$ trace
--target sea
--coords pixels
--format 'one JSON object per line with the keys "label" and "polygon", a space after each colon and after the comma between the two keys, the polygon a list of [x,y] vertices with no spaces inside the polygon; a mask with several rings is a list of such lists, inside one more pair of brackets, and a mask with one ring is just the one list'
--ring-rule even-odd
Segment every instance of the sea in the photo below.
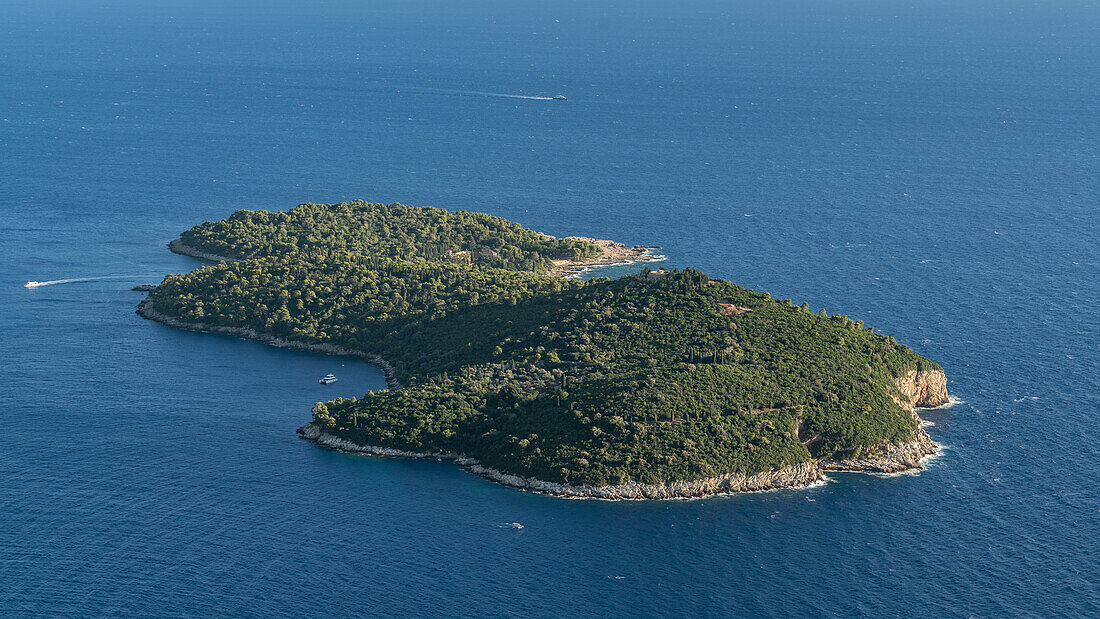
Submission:
{"label": "sea", "polygon": [[[347,1],[182,2],[1,0],[0,29],[0,616],[841,617],[1094,617],[1100,614],[1100,310],[1100,6],[1088,1],[761,0]],[[133,313],[143,294],[129,289],[203,264],[169,252],[165,244],[192,225],[245,210],[354,199],[490,212],[548,234],[589,236],[660,247],[669,268],[691,266],[774,296],[864,321],[944,366],[953,406],[920,412],[943,451],[920,472],[895,476],[835,474],[818,487],[696,500],[617,502],[552,498],[495,485],[446,462],[362,457],[329,451],[295,437],[314,402],[384,387],[382,372],[365,363],[168,328]],[[618,276],[640,268],[625,265],[595,274]],[[25,281],[58,282],[26,290]],[[330,371],[339,383],[317,384]]]}

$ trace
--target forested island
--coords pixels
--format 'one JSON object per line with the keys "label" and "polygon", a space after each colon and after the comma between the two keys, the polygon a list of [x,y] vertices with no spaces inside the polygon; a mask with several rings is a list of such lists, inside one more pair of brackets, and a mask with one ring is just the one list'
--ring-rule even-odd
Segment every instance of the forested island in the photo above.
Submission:
{"label": "forested island", "polygon": [[226,219],[197,225],[171,244],[173,251],[219,262],[188,273],[168,275],[139,306],[140,315],[178,327],[239,335],[273,344],[366,358],[385,369],[390,388],[358,397],[317,403],[300,435],[330,447],[367,453],[454,458],[469,470],[506,484],[556,495],[618,499],[683,497],[804,485],[822,479],[824,470],[898,471],[920,466],[921,458],[935,451],[913,408],[947,403],[946,379],[940,366],[858,321],[776,299],[690,269],[642,272],[615,280],[565,278],[581,267],[617,259],[647,259],[645,248],[579,238],[556,239],[488,214],[356,201],[331,205],[303,204],[287,212],[238,211]]}

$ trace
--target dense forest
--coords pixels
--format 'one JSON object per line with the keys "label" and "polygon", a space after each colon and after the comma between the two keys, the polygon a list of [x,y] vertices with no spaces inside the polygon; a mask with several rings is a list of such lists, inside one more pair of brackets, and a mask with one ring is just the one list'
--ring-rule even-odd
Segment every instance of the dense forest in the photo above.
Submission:
{"label": "dense forest", "polygon": [[372,257],[387,257],[408,261],[419,260],[436,261],[448,259],[448,254],[465,252],[470,262],[510,270],[547,272],[553,259],[582,259],[595,257],[601,251],[593,244],[574,239],[555,239],[527,229],[500,217],[464,211],[451,212],[437,208],[354,201],[333,205],[303,204],[286,212],[240,210],[224,220],[203,223],[181,234],[181,242],[209,254],[237,259],[298,253],[320,255],[341,251]]}
{"label": "dense forest", "polygon": [[[934,362],[844,316],[819,314],[689,269],[658,276],[647,271],[617,280],[560,280],[543,276],[545,261],[565,255],[586,256],[584,246],[563,245],[495,217],[353,202],[334,206],[303,205],[288,213],[239,212],[223,222],[201,225],[182,235],[187,243],[218,253],[248,258],[167,277],[147,301],[155,311],[190,323],[249,328],[270,335],[308,343],[331,343],[385,357],[403,387],[315,405],[312,418],[329,432],[357,443],[420,451],[463,453],[501,471],[557,482],[603,485],[635,480],[648,483],[708,477],[731,472],[750,474],[818,458],[862,456],[886,444],[913,440],[915,419],[895,402],[894,378],[912,370],[938,369]],[[422,247],[496,248],[524,260],[464,262],[412,248],[429,237]],[[417,228],[426,220],[436,227]]]}

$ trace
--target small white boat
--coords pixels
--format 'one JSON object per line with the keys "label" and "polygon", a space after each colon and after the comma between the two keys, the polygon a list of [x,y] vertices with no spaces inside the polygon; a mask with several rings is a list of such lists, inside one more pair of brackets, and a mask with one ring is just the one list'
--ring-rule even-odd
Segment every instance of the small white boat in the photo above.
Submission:
{"label": "small white boat", "polygon": [[318,383],[328,385],[337,382],[338,379],[332,374],[328,374],[320,379]]}
{"label": "small white boat", "polygon": [[25,284],[25,288],[35,288],[41,285],[41,283],[37,281],[31,280],[33,281],[29,281]]}
{"label": "small white boat", "polygon": [[523,525],[517,522],[512,522],[508,523],[504,523],[504,527],[516,529],[523,529],[524,527]]}

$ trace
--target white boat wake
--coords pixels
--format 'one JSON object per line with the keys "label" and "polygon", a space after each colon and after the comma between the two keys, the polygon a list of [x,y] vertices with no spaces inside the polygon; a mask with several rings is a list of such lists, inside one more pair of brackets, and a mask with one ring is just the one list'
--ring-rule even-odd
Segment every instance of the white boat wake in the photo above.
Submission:
{"label": "white boat wake", "polygon": [[480,91],[451,89],[424,87],[407,87],[402,90],[432,93],[456,95],[462,96],[467,95],[518,99],[546,101],[553,101],[556,97],[548,96],[539,96],[499,93]]}
{"label": "white boat wake", "polygon": [[130,279],[138,279],[148,277],[144,275],[115,275],[113,276],[103,276],[89,277],[73,278],[45,281],[40,282],[32,280],[27,282],[24,287],[27,288],[35,288],[54,285],[73,283],[87,282],[105,280]]}

